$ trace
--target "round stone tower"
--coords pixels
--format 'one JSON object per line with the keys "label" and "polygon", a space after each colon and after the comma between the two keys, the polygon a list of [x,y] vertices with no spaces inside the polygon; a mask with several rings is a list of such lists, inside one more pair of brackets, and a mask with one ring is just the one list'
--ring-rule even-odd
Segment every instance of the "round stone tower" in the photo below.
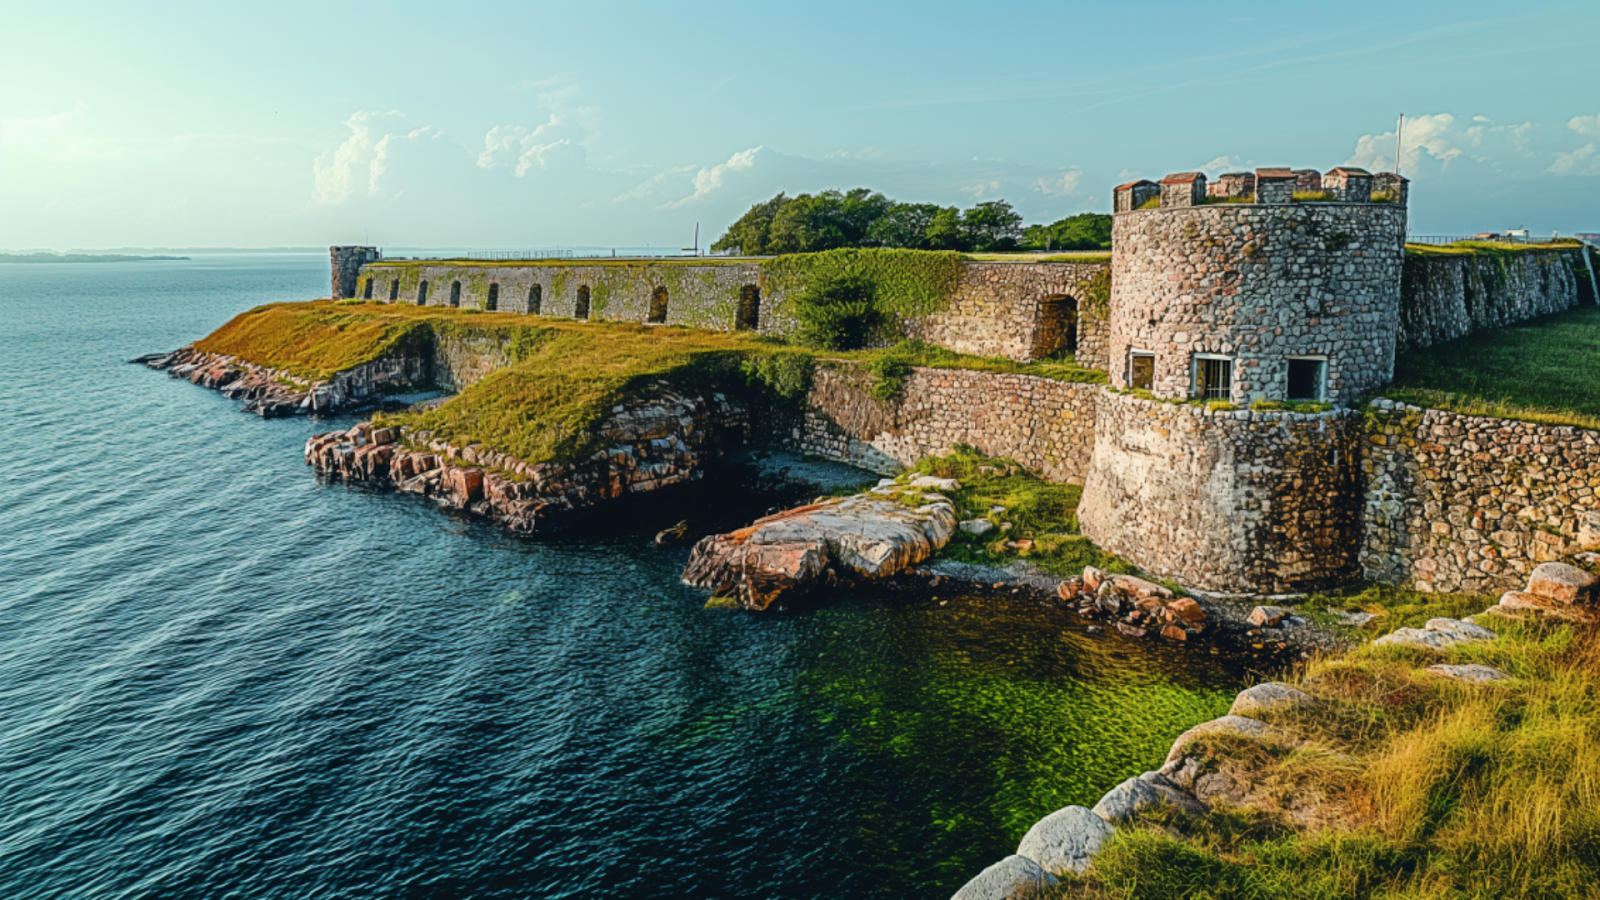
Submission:
{"label": "round stone tower", "polygon": [[[1373,196],[1370,174],[1342,167],[1325,175],[1321,190],[1306,191],[1296,188],[1297,173],[1287,169],[1260,169],[1254,174],[1252,195],[1226,190],[1228,176],[1209,193],[1202,173],[1185,173],[1164,178],[1157,196],[1147,181],[1119,187],[1114,221],[1109,354],[1112,386],[1145,389],[1160,400],[1210,399],[1246,406],[1257,400],[1344,403],[1391,380],[1393,372],[1406,218],[1403,194]],[[1141,185],[1148,200],[1135,205]]]}
{"label": "round stone tower", "polygon": [[1324,175],[1284,168],[1229,175],[1209,190],[1201,173],[1170,175],[1159,184],[1136,182],[1116,188],[1108,350],[1112,388],[1135,391],[1103,395],[1096,409],[1095,440],[1078,514],[1083,533],[1102,547],[1151,572],[1201,590],[1272,594],[1344,583],[1360,575],[1360,414],[1346,406],[1363,392],[1387,383],[1393,375],[1406,217],[1404,188],[1373,197],[1371,176],[1357,169],[1336,169]]}

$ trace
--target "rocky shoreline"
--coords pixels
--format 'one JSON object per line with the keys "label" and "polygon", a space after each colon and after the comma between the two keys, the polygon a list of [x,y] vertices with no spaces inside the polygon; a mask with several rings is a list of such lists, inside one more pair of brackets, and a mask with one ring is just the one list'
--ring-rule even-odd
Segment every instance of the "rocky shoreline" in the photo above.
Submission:
{"label": "rocky shoreline", "polygon": [[442,506],[485,517],[519,534],[536,533],[550,516],[613,499],[701,479],[706,461],[722,454],[725,447],[742,441],[749,422],[742,408],[720,392],[705,398],[683,394],[661,382],[642,388],[594,427],[604,446],[575,461],[530,463],[474,443],[462,447],[439,439],[427,431],[379,427],[367,421],[348,429],[314,435],[305,443],[304,460],[322,476],[421,494]]}
{"label": "rocky shoreline", "polygon": [[340,372],[326,382],[300,379],[283,370],[257,365],[229,356],[201,351],[189,345],[169,353],[148,354],[129,361],[219,392],[230,399],[243,401],[242,411],[268,418],[353,411],[389,402],[403,406],[420,398],[406,393],[417,390],[423,377],[414,362],[401,358],[383,358]]}
{"label": "rocky shoreline", "polygon": [[[1203,739],[1227,735],[1245,742],[1294,747],[1303,743],[1280,714],[1317,705],[1317,698],[1289,684],[1265,682],[1240,691],[1226,716],[1193,726],[1176,738],[1161,766],[1112,787],[1092,809],[1072,805],[1046,816],[1029,829],[1014,853],[983,870],[955,894],[951,900],[1011,900],[1028,897],[1057,883],[1059,877],[1085,874],[1105,840],[1147,811],[1168,807],[1183,816],[1205,816],[1216,806],[1246,810],[1259,800],[1249,765],[1210,750]],[[1567,563],[1549,562],[1535,568],[1524,591],[1507,591],[1493,607],[1466,619],[1434,618],[1422,628],[1401,628],[1374,641],[1377,645],[1432,651],[1496,641],[1500,635],[1480,623],[1484,619],[1547,619],[1593,623],[1600,620],[1600,577]],[[1509,673],[1483,664],[1452,665],[1440,663],[1425,668],[1429,676],[1471,684],[1488,684],[1512,679]],[[1310,817],[1321,800],[1310,790],[1301,813]],[[1586,552],[1577,558],[1586,565],[1600,566],[1600,553]]]}

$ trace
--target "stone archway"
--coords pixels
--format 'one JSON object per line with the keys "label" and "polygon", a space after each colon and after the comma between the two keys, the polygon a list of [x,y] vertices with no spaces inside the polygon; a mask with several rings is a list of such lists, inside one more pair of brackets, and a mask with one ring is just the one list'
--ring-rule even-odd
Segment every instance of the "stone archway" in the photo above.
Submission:
{"label": "stone archway", "polygon": [[667,321],[669,293],[665,286],[658,286],[653,290],[650,301],[647,322],[653,324],[663,324]]}
{"label": "stone archway", "polygon": [[760,290],[757,285],[749,284],[742,287],[739,293],[739,302],[735,325],[736,330],[743,330],[753,331],[759,329],[760,306],[761,301]]}
{"label": "stone archway", "polygon": [[1040,300],[1037,308],[1034,334],[1030,355],[1032,359],[1039,359],[1066,353],[1076,354],[1078,347],[1078,299],[1066,294],[1052,294]]}

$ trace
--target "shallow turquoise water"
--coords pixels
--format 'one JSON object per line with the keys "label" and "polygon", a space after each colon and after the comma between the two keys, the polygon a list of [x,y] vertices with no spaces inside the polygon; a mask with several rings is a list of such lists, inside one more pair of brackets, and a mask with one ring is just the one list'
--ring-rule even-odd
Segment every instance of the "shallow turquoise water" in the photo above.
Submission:
{"label": "shallow turquoise water", "polygon": [[326,292],[325,256],[225,256],[167,263],[0,265],[0,510],[0,894],[43,898],[394,897],[943,897],[1012,846],[1030,821],[1066,803],[1090,803],[1116,781],[1156,764],[1178,730],[1223,711],[1242,674],[1201,647],[1162,647],[1084,633],[1074,616],[1012,597],[853,596],[809,612],[763,616],[701,609],[705,598],[676,582],[687,551],[650,548],[649,535],[687,514],[732,525],[810,491],[755,481],[748,471],[628,509],[612,525],[530,542],[439,511],[418,498],[319,483],[299,460],[304,438],[350,420],[257,420],[214,394],[123,361],[190,341],[251,305]]}

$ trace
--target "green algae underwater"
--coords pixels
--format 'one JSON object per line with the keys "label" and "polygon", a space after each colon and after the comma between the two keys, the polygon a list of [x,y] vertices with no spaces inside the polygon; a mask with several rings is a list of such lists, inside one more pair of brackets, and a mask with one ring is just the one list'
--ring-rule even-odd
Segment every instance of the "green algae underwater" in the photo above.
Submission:
{"label": "green algae underwater", "polygon": [[[1129,639],[1111,629],[1092,633],[1074,613],[1022,593],[943,594],[934,589],[919,596],[840,596],[810,614],[809,636],[793,649],[807,658],[791,692],[743,708],[710,712],[676,736],[691,741],[745,725],[767,708],[791,702],[834,733],[841,745],[860,757],[872,777],[838,785],[858,796],[858,849],[894,874],[887,880],[918,887],[929,896],[954,889],[986,865],[1009,854],[1033,822],[1066,805],[1093,806],[1106,790],[1128,777],[1159,767],[1173,739],[1186,728],[1225,713],[1238,689],[1251,677],[1247,661],[1208,647]],[[706,615],[744,615],[714,608]]]}

